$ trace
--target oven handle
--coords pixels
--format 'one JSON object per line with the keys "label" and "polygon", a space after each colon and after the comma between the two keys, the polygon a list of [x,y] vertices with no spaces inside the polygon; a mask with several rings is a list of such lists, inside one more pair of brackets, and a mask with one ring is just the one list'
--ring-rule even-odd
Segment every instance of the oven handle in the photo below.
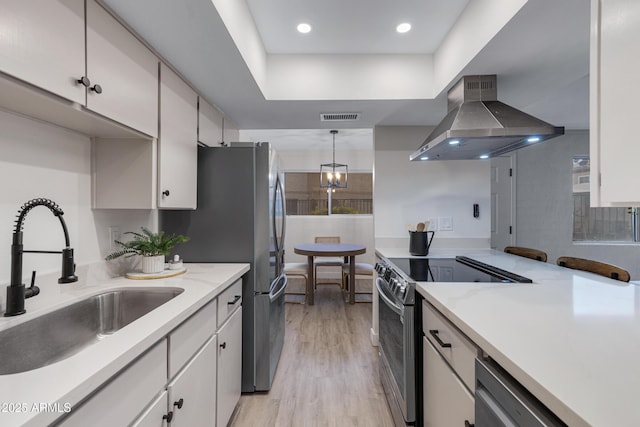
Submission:
{"label": "oven handle", "polygon": [[383,279],[379,277],[376,280],[376,286],[379,295],[388,306],[398,315],[403,316],[404,314],[404,308],[398,305],[391,300],[385,293],[385,292],[381,286],[380,283]]}

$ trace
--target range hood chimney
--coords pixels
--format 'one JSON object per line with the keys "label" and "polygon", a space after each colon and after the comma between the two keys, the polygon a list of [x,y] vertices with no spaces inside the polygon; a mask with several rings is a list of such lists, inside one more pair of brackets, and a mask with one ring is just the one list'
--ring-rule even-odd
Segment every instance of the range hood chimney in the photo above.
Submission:
{"label": "range hood chimney", "polygon": [[448,113],[427,138],[420,148],[410,155],[410,160],[453,160],[489,158],[501,155],[514,150],[564,134],[564,127],[556,127],[505,104],[497,100],[497,92],[496,75],[463,76],[448,92]]}

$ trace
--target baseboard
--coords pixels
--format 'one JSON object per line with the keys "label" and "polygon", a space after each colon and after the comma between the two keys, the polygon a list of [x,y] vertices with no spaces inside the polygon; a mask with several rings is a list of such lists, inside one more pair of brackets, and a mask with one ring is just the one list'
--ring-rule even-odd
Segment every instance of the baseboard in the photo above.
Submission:
{"label": "baseboard", "polygon": [[375,332],[373,328],[371,328],[370,331],[370,339],[372,346],[377,347],[379,346],[379,335]]}

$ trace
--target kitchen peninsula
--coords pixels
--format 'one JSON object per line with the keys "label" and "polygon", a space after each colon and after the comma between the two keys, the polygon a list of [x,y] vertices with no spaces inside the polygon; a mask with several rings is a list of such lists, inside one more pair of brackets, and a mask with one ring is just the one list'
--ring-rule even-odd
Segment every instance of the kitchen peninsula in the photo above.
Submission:
{"label": "kitchen peninsula", "polygon": [[[640,425],[640,412],[635,397],[640,386],[640,369],[637,362],[640,351],[640,289],[635,285],[616,281],[592,274],[486,249],[471,250],[433,250],[428,256],[446,258],[463,255],[485,263],[532,279],[533,283],[452,283],[418,282],[416,290],[432,306],[487,355],[495,361],[566,424],[572,426]],[[408,252],[398,249],[380,249],[376,252],[388,258],[409,256]]]}
{"label": "kitchen peninsula", "polygon": [[[80,267],[78,283],[58,285],[54,276],[40,278],[41,294],[27,301],[27,314],[13,317],[0,317],[0,333],[7,329],[84,299],[90,296],[116,290],[137,290],[165,288],[183,290],[175,297],[114,333],[103,337],[75,354],[41,368],[0,376],[0,402],[7,408],[0,412],[0,424],[4,426],[25,426],[56,425],[87,425],[87,419],[92,419],[90,425],[128,425],[135,419],[139,421],[150,411],[156,410],[150,418],[160,420],[167,415],[168,399],[182,397],[177,381],[198,362],[198,369],[190,370],[203,378],[213,369],[214,380],[206,385],[215,394],[216,354],[219,368],[224,351],[233,351],[230,341],[222,351],[215,344],[217,338],[221,339],[224,330],[238,331],[234,343],[240,343],[241,329],[228,329],[235,319],[241,320],[239,304],[230,305],[227,300],[242,301],[230,293],[241,293],[241,278],[249,269],[249,264],[185,264],[187,272],[181,276],[152,280],[129,280],[122,277],[108,278],[103,272]],[[182,416],[187,423],[194,407],[185,395],[185,409],[172,408],[176,419]],[[237,397],[231,405],[231,412],[239,396],[240,378],[238,370],[236,379]],[[197,357],[207,351],[207,358]],[[228,394],[218,392],[218,399]],[[49,334],[57,333],[52,326]]]}

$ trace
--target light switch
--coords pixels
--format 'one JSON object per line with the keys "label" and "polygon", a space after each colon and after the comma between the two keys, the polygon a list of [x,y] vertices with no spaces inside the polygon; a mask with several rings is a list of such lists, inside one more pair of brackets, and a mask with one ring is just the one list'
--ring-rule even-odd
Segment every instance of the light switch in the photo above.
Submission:
{"label": "light switch", "polygon": [[115,226],[111,226],[108,228],[109,236],[109,249],[112,251],[116,249],[116,245],[114,241],[116,240],[120,240],[121,238],[120,231],[119,227]]}
{"label": "light switch", "polygon": [[451,231],[453,230],[452,219],[451,217],[439,217],[438,220],[438,230],[441,231]]}

